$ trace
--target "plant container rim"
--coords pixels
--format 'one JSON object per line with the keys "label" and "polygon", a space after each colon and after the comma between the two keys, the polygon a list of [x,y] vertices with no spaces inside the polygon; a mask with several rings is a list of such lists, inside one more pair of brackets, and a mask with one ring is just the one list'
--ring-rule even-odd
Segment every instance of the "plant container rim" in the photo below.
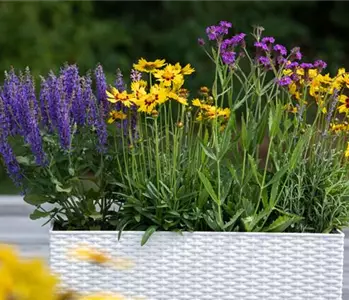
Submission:
{"label": "plant container rim", "polygon": [[[304,237],[307,236],[330,237],[345,237],[345,233],[337,228],[335,233],[328,233],[292,232],[239,232],[215,231],[184,231],[180,232],[170,231],[156,231],[152,234],[184,235],[220,235],[233,235],[268,236],[300,236]],[[116,230],[54,230],[54,222],[51,222],[49,233],[52,235],[58,235],[65,234],[69,235],[88,234],[103,235],[110,234],[114,234],[116,235],[120,232]],[[144,234],[147,231],[133,230],[124,230],[122,233]]]}

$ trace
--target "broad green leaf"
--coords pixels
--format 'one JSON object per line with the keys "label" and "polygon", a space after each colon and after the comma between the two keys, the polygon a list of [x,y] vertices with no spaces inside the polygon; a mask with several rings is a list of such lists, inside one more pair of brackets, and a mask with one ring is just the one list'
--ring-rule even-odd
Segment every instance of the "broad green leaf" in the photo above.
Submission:
{"label": "broad green leaf", "polygon": [[214,201],[218,204],[216,205],[221,205],[220,199],[218,199],[218,197],[213,188],[210,182],[207,178],[202,172],[198,171],[199,177],[204,186],[206,190]]}
{"label": "broad green leaf", "polygon": [[270,232],[283,232],[291,225],[296,223],[300,221],[302,219],[299,217],[292,217],[285,215],[283,216],[279,216],[271,225],[264,229],[265,231]]}
{"label": "broad green leaf", "polygon": [[35,210],[34,211],[34,212],[30,214],[30,219],[32,220],[36,220],[42,218],[48,217],[50,214],[50,212],[46,212],[40,211],[37,209]]}
{"label": "broad green leaf", "polygon": [[147,229],[142,238],[141,245],[142,246],[146,243],[152,234],[156,231],[158,227],[153,225],[154,226],[151,226]]}
{"label": "broad green leaf", "polygon": [[47,202],[47,198],[45,196],[36,194],[28,194],[24,196],[24,201],[29,204],[34,205],[39,205],[43,204]]}

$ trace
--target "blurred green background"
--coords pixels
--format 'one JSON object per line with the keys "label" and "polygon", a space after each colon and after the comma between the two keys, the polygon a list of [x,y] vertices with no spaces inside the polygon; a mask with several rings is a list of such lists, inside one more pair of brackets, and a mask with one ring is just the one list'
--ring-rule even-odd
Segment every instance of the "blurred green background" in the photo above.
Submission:
{"label": "blurred green background", "polygon": [[[205,84],[210,85],[212,73],[211,64],[202,50],[197,44],[197,38],[205,36],[205,28],[222,20],[232,21],[237,32],[251,33],[253,25],[261,25],[266,29],[264,34],[274,36],[278,43],[285,44],[288,48],[300,45],[306,61],[321,58],[329,63],[329,71],[334,72],[339,67],[349,67],[349,40],[347,36],[349,29],[349,2],[322,1],[266,2],[260,1],[230,2],[226,1],[182,2],[178,1],[138,2],[101,2],[97,1],[77,2],[2,2],[0,4],[0,80],[4,71],[10,67],[21,68],[29,66],[35,75],[46,74],[50,69],[57,70],[64,62],[77,63],[83,73],[92,68],[98,63],[102,63],[109,79],[119,67],[127,80],[133,62],[142,57],[149,59],[164,58],[171,62],[191,63],[197,71],[190,80],[189,85],[193,89]],[[8,179],[4,170],[0,166],[0,193],[17,193]]]}

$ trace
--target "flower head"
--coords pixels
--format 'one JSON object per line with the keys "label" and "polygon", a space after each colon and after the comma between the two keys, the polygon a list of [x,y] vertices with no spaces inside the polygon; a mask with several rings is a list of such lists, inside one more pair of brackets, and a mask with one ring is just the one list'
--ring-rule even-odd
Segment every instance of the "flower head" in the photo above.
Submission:
{"label": "flower head", "polygon": [[[181,73],[181,69],[176,66],[169,64],[163,69],[154,71],[154,77],[161,83],[166,87],[167,87],[171,86],[172,82],[174,85],[182,85],[183,83],[183,76]],[[189,67],[188,71],[190,72],[190,64]]]}
{"label": "flower head", "polygon": [[293,47],[295,48],[291,49],[291,54],[290,59],[291,61],[296,60],[301,60],[302,58],[302,53],[300,52],[300,48],[298,47]]}
{"label": "flower head", "polygon": [[315,65],[313,66],[319,70],[319,72],[320,72],[327,67],[327,63],[322,60],[316,60],[313,65]]}
{"label": "flower head", "polygon": [[262,38],[261,42],[267,44],[267,45],[272,44],[275,42],[275,38],[273,37],[265,37],[263,38]]}
{"label": "flower head", "polygon": [[142,58],[140,59],[139,59],[138,63],[133,65],[134,69],[139,71],[142,72],[152,73],[156,70],[164,66],[165,65],[165,61],[164,59],[160,60],[161,59],[157,59],[154,61],[148,61],[143,58]]}
{"label": "flower head", "polygon": [[276,44],[273,48],[275,52],[277,52],[279,54],[284,56],[287,55],[287,51],[286,47],[282,46],[284,45]]}
{"label": "flower head", "polygon": [[200,46],[204,46],[205,44],[205,42],[203,38],[198,38],[198,43]]}
{"label": "flower head", "polygon": [[288,76],[285,76],[277,80],[277,83],[281,86],[287,86],[291,84],[292,83],[292,79]]}
{"label": "flower head", "polygon": [[131,107],[134,99],[134,97],[132,94],[128,94],[127,91],[120,92],[119,90],[114,87],[112,87],[110,92],[108,91],[106,91],[108,101],[112,103],[120,103],[124,106],[127,107]]}

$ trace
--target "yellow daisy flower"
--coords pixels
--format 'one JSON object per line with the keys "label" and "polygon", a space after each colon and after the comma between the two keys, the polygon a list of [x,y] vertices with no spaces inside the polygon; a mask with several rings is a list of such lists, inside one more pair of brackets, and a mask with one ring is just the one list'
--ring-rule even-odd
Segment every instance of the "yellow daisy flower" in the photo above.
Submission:
{"label": "yellow daisy flower", "polygon": [[107,122],[110,124],[117,120],[123,120],[127,118],[127,115],[121,111],[112,110],[109,114],[110,114],[110,117]]}
{"label": "yellow daisy flower", "polygon": [[339,98],[339,102],[342,103],[338,108],[339,113],[343,113],[348,114],[349,112],[349,97],[345,95],[340,95]]}
{"label": "yellow daisy flower", "polygon": [[139,81],[133,82],[131,84],[131,89],[134,94],[135,98],[139,99],[147,94],[146,90],[147,82],[143,80]]}
{"label": "yellow daisy flower", "polygon": [[134,96],[134,95],[126,93],[128,92],[126,91],[120,92],[114,87],[112,87],[111,92],[107,91],[106,92],[107,96],[107,100],[112,103],[116,103],[119,102],[123,104],[124,106],[129,107],[133,104]]}
{"label": "yellow daisy flower", "polygon": [[165,65],[165,61],[164,59],[160,60],[161,59],[157,59],[154,61],[148,61],[143,58],[140,58],[137,64],[133,64],[133,68],[139,71],[144,72],[151,73]]}
{"label": "yellow daisy flower", "polygon": [[187,99],[171,91],[171,92],[168,93],[168,97],[178,102],[183,105],[188,105]]}
{"label": "yellow daisy flower", "polygon": [[180,74],[185,75],[189,75],[196,71],[194,70],[196,69],[192,68],[190,64],[188,64],[182,68],[180,64],[181,63],[176,63],[175,67],[179,72]]}
{"label": "yellow daisy flower", "polygon": [[177,86],[183,84],[183,76],[184,75],[180,74],[180,70],[174,66],[170,64],[169,64],[163,69],[154,71],[154,77],[161,83],[166,87],[170,87],[172,83]]}
{"label": "yellow daisy flower", "polygon": [[155,86],[152,86],[149,93],[143,96],[139,99],[137,99],[133,102],[139,107],[138,110],[140,112],[144,112],[150,114],[152,113],[156,106],[162,104],[167,101],[168,97],[168,91],[164,87],[157,85],[153,85]]}

